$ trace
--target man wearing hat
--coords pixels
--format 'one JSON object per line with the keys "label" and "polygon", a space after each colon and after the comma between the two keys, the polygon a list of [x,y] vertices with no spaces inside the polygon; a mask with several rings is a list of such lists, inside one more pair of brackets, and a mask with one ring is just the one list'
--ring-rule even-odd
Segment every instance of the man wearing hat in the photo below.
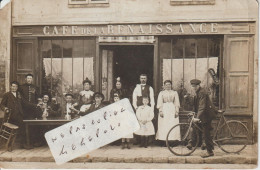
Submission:
{"label": "man wearing hat", "polygon": [[73,102],[73,96],[74,98],[73,94],[69,93],[68,93],[66,94],[65,95],[65,101],[66,101],[64,105],[63,103],[62,112],[62,116],[60,117],[65,118],[66,113],[67,114],[71,115],[72,120],[74,118],[76,113],[77,113],[77,111],[74,107],[78,104]]}
{"label": "man wearing hat", "polygon": [[[202,140],[205,141],[207,151],[208,152],[200,157],[206,158],[207,157],[214,156],[213,150],[214,150],[213,142],[210,134],[210,130],[212,130],[211,124],[212,120],[215,116],[214,110],[210,108],[213,106],[211,102],[207,92],[204,88],[200,87],[200,85],[201,81],[197,79],[192,79],[190,82],[193,89],[196,93],[195,97],[194,98],[194,106],[193,110],[195,114],[194,122],[199,122],[202,129]],[[187,147],[190,149],[192,148],[191,142],[195,140],[194,137],[196,135],[192,135],[192,137]],[[193,133],[195,133],[194,130]]]}
{"label": "man wearing hat", "polygon": [[19,87],[19,92],[20,92],[22,97],[24,101],[23,109],[24,113],[24,117],[27,118],[35,118],[39,116],[38,113],[40,112],[36,109],[38,100],[39,96],[40,97],[38,88],[34,85],[32,84],[33,82],[33,75],[29,73],[25,75],[25,81],[27,82]]}

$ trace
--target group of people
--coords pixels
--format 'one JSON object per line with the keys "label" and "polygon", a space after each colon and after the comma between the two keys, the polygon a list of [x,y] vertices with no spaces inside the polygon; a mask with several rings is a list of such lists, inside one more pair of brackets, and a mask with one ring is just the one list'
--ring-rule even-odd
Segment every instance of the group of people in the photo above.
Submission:
{"label": "group of people", "polygon": [[[44,94],[40,98],[38,88],[32,84],[33,80],[33,75],[28,73],[25,77],[26,83],[20,86],[18,82],[14,81],[10,83],[11,86],[10,91],[5,94],[1,103],[1,107],[6,113],[11,112],[10,123],[18,125],[23,137],[25,132],[24,130],[23,119],[28,118],[43,118],[50,117],[73,118],[86,115],[105,106],[104,102],[104,95],[99,92],[94,92],[90,89],[92,84],[90,80],[86,78],[83,82],[83,90],[79,94],[79,98],[75,99],[72,93],[65,94],[65,103],[61,106],[55,97],[50,97],[49,94]],[[168,131],[175,125],[179,123],[179,113],[180,105],[178,93],[172,89],[172,82],[169,80],[164,81],[164,90],[159,93],[156,107],[159,111],[158,116],[158,127],[156,133],[153,122],[155,105],[154,90],[150,85],[147,85],[147,75],[141,73],[140,78],[140,84],[137,84],[131,96],[127,90],[123,88],[122,83],[119,77],[116,80],[115,88],[111,90],[109,100],[111,104],[125,98],[131,98],[133,108],[135,109],[137,119],[140,125],[140,129],[132,134],[130,134],[122,139],[122,149],[126,148],[130,149],[130,141],[134,141],[134,144],[140,144],[140,147],[148,147],[151,136],[155,135],[155,138],[161,146],[165,146],[165,142]],[[202,121],[203,137],[207,152],[206,156],[213,156],[213,146],[210,134],[211,122],[208,115],[207,93],[204,89],[200,87],[200,80],[195,79],[191,81],[191,85],[196,92],[194,110],[197,115],[195,120]],[[177,141],[181,139],[181,129],[176,129],[168,139],[172,141]],[[192,136],[187,147],[192,148]],[[26,146],[24,138],[23,139],[23,147],[27,149],[31,146]]]}

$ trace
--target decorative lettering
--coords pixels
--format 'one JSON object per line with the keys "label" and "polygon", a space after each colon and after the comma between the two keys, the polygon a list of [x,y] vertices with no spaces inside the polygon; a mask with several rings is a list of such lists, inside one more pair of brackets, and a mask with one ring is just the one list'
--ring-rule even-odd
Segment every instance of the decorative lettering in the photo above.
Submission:
{"label": "decorative lettering", "polygon": [[77,26],[72,26],[72,35],[78,34],[77,33]]}
{"label": "decorative lettering", "polygon": [[182,24],[180,24],[179,27],[179,33],[184,33],[184,30]]}
{"label": "decorative lettering", "polygon": [[162,33],[163,32],[162,28],[162,24],[157,24],[156,27],[156,31],[157,35],[158,33]]}
{"label": "decorative lettering", "polygon": [[206,23],[202,23],[201,25],[200,23],[200,32],[202,33],[206,33],[207,32],[205,28],[204,30],[204,26],[206,26]]}
{"label": "decorative lettering", "polygon": [[59,35],[57,34],[59,34],[58,31],[57,27],[55,26],[54,25],[53,34]]}
{"label": "decorative lettering", "polygon": [[62,26],[62,32],[64,36],[67,32],[68,26]]}
{"label": "decorative lettering", "polygon": [[195,28],[193,24],[189,24],[191,28],[194,33],[196,32]]}
{"label": "decorative lettering", "polygon": [[166,27],[166,32],[167,34],[172,33],[173,29],[172,31],[172,24],[167,24]]}
{"label": "decorative lettering", "polygon": [[216,23],[211,23],[211,32],[213,33],[217,33],[218,31],[216,27],[219,25]]}
{"label": "decorative lettering", "polygon": [[[44,25],[43,30],[44,35],[49,35],[49,26],[45,26]],[[48,29],[48,30],[47,31],[47,29]]]}

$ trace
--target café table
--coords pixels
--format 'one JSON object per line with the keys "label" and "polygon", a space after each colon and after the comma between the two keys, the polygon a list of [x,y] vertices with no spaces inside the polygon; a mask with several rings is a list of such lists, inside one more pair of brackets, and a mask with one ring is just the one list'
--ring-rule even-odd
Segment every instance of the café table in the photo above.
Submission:
{"label": "caf\u00e9 table", "polygon": [[67,123],[73,120],[68,120],[60,118],[48,118],[44,119],[40,118],[42,119],[29,119],[23,120],[24,124],[25,124],[26,136],[26,142],[29,147],[30,143],[30,126],[59,126]]}

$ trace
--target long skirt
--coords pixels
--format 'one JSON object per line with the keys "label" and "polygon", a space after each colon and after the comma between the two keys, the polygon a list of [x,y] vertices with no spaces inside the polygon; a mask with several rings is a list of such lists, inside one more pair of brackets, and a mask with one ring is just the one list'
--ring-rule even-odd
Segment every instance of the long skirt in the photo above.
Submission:
{"label": "long skirt", "polygon": [[[169,131],[172,127],[179,123],[179,117],[175,118],[175,113],[176,111],[175,106],[173,103],[167,102],[169,103],[164,103],[162,109],[163,115],[164,113],[163,119],[158,113],[158,130],[156,136],[156,140],[161,140],[166,141],[166,138]],[[180,140],[181,138],[180,132],[180,128],[178,126],[177,130],[175,127],[174,131],[172,131],[168,139],[169,140]]]}

